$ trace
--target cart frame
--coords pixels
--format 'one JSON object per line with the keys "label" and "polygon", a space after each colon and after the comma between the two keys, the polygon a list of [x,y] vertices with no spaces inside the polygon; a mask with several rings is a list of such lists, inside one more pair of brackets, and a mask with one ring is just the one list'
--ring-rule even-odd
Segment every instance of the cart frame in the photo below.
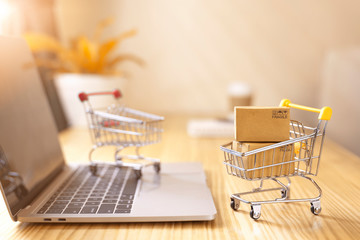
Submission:
{"label": "cart frame", "polygon": [[[331,107],[324,107],[320,109],[313,108],[291,103],[287,98],[281,101],[280,106],[284,106],[312,112],[320,113],[319,114],[317,127],[308,127],[297,121],[290,121],[290,140],[277,143],[250,151],[246,152],[239,152],[233,149],[232,142],[223,145],[219,148],[224,152],[224,162],[228,174],[237,177],[250,181],[260,181],[259,187],[252,189],[251,191],[232,194],[230,198],[230,205],[233,210],[237,210],[240,206],[240,202],[251,204],[250,217],[256,220],[260,218],[261,214],[261,205],[266,204],[280,202],[310,202],[310,209],[313,214],[318,215],[321,211],[320,199],[322,194],[322,191],[318,184],[309,175],[316,176],[318,172],[327,123],[331,119],[332,111]],[[318,192],[316,197],[310,198],[292,199],[290,196],[291,177],[301,177],[309,181],[314,185]],[[272,200],[252,201],[245,199],[244,196],[257,193],[265,192],[268,191],[280,191],[280,197]],[[273,188],[264,188],[263,184],[265,180],[270,180],[275,182],[280,186]],[[246,165],[250,158],[255,163],[250,167]],[[278,154],[280,150],[284,150],[282,154]],[[272,162],[267,165],[267,161]],[[284,178],[284,182],[279,180]],[[276,156],[281,159],[275,159]]]}

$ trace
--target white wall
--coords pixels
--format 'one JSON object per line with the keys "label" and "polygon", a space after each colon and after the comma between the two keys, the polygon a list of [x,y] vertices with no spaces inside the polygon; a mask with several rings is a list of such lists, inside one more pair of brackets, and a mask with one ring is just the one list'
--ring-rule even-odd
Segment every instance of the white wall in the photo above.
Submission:
{"label": "white wall", "polygon": [[83,33],[90,34],[98,21],[109,16],[116,16],[116,24],[109,29],[107,36],[136,26],[140,33],[133,39],[126,41],[120,51],[135,53],[147,61],[147,67],[141,68],[128,64],[123,66],[133,74],[129,88],[126,93],[128,105],[156,113],[220,114],[227,112],[226,86],[235,79],[247,82],[255,88],[255,105],[277,105],[284,96],[299,104],[321,107],[320,97],[323,62],[328,51],[350,45],[360,44],[360,1],[344,0],[293,1],[283,0],[229,0],[225,1],[209,0],[157,0],[151,1],[129,0],[57,0],[60,36],[64,39]]}
{"label": "white wall", "polygon": [[323,84],[323,90],[321,96],[321,103],[326,104],[332,107],[334,113],[329,126],[329,132],[328,136],[345,146],[360,156],[360,150],[359,146],[360,140],[360,93],[360,47],[351,47],[349,48],[335,50],[329,53],[324,61]]}

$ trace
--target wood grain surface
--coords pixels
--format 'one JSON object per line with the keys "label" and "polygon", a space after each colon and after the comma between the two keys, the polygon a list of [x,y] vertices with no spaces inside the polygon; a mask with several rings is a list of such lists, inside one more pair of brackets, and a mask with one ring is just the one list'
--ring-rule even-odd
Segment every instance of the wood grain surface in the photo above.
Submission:
{"label": "wood grain surface", "polygon": [[[253,188],[253,183],[227,175],[223,163],[223,154],[219,146],[233,139],[219,138],[191,138],[186,133],[187,117],[167,116],[165,123],[162,143],[146,147],[141,151],[145,155],[160,157],[163,162],[198,161],[202,163],[206,173],[208,186],[210,187],[218,213],[214,221],[206,222],[131,223],[91,224],[36,224],[12,222],[8,214],[3,200],[0,201],[0,239],[7,239],[360,239],[360,177],[359,173],[360,159],[356,156],[329,140],[325,140],[325,146],[319,172],[315,179],[323,190],[323,197],[321,198],[322,212],[317,217],[310,212],[310,203],[282,203],[262,205],[262,217],[257,221],[252,220],[249,215],[250,206],[242,203],[238,211],[233,211],[229,206],[229,198],[230,194]],[[68,161],[79,162],[87,161],[87,155],[91,145],[87,129],[69,129],[59,134],[64,153]],[[300,179],[292,178],[292,197],[310,197],[316,194],[312,186]],[[109,148],[97,154],[112,159],[112,154]],[[264,197],[273,197],[271,192]]]}

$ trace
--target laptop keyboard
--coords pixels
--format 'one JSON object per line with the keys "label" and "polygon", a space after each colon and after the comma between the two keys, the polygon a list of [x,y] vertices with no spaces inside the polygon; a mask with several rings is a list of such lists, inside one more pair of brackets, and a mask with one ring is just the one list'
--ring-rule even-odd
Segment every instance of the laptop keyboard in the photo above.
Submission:
{"label": "laptop keyboard", "polygon": [[84,166],[77,175],[73,176],[69,183],[67,180],[51,197],[37,213],[40,214],[112,214],[117,213],[126,214],[130,213],[134,199],[135,192],[137,187],[138,181],[134,172],[131,168],[111,166],[104,166],[98,165],[98,175],[94,176],[91,174],[88,167]]}

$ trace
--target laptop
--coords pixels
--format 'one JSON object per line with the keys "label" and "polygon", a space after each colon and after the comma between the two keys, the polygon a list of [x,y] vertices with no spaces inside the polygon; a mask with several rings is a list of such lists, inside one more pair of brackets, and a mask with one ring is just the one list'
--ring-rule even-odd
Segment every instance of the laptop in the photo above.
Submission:
{"label": "laptop", "polygon": [[[143,222],[166,221],[206,221],[215,219],[216,211],[211,193],[207,187],[205,175],[201,164],[196,162],[176,163],[162,163],[161,172],[157,174],[152,168],[144,168],[142,177],[138,179],[131,167],[118,167],[114,165],[104,164],[98,166],[98,175],[91,175],[88,164],[73,164],[65,162],[59,143],[57,130],[41,83],[36,68],[27,66],[33,62],[32,55],[23,39],[0,37],[0,173],[1,191],[10,215],[14,221],[27,222],[46,222],[50,223],[69,222]],[[75,95],[73,101],[78,101]]]}

